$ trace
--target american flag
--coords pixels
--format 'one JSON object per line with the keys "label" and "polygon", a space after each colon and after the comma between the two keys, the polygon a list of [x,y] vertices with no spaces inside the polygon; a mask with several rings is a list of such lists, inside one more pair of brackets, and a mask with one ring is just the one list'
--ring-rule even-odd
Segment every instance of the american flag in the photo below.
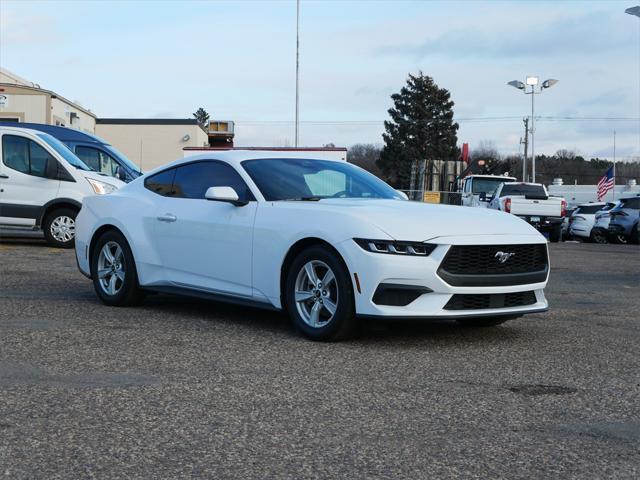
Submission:
{"label": "american flag", "polygon": [[597,185],[597,193],[598,201],[601,201],[609,190],[612,190],[614,187],[615,178],[614,173],[614,168],[612,165],[607,171],[604,176],[600,179]]}

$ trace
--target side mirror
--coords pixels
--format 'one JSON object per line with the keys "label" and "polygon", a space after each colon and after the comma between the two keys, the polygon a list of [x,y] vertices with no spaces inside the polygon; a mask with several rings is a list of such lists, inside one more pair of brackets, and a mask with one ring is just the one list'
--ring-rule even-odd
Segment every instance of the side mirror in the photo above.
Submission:
{"label": "side mirror", "polygon": [[216,201],[230,203],[236,206],[243,206],[249,203],[248,202],[239,200],[239,197],[237,193],[232,187],[226,186],[220,186],[216,187],[209,187],[205,194],[205,199],[212,201]]}
{"label": "side mirror", "polygon": [[52,157],[48,157],[46,162],[45,171],[45,177],[51,179],[58,179],[59,177],[58,161]]}
{"label": "side mirror", "polygon": [[126,181],[126,173],[122,167],[121,166],[117,166],[115,172],[115,177],[123,182]]}
{"label": "side mirror", "polygon": [[396,190],[397,193],[405,200],[409,200],[409,199],[408,195],[404,192],[400,190]]}
{"label": "side mirror", "polygon": [[482,201],[487,201],[487,197],[485,192],[480,192],[479,195],[479,200]]}

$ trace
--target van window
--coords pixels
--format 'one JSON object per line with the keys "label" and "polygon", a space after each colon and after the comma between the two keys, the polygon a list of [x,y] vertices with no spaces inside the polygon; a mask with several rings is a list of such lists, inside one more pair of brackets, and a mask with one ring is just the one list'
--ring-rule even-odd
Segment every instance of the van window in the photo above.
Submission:
{"label": "van window", "polygon": [[76,155],[87,165],[93,170],[111,176],[116,176],[116,170],[119,165],[111,156],[100,150],[95,148],[82,146],[76,146],[75,151]]}
{"label": "van window", "polygon": [[45,177],[47,160],[55,161],[48,152],[35,142],[25,137],[10,135],[3,135],[2,140],[3,163],[8,167],[14,170],[27,174],[40,177]]}

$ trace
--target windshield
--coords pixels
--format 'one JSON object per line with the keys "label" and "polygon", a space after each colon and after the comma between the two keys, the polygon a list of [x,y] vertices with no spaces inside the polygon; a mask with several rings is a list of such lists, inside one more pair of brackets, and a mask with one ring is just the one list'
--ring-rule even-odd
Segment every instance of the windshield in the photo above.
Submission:
{"label": "windshield", "polygon": [[519,184],[513,183],[515,184],[505,184],[500,194],[501,197],[512,195],[532,196],[541,197],[547,197],[546,191],[542,185],[535,185]]}
{"label": "windshield", "polygon": [[510,180],[503,178],[474,178],[472,182],[472,194],[479,194],[484,192],[488,196],[492,196],[495,192],[498,186],[502,183]]}
{"label": "windshield", "polygon": [[75,155],[73,153],[67,146],[54,137],[48,134],[44,133],[38,133],[37,135],[42,139],[71,165],[80,170],[91,171],[91,169]]}
{"label": "windshield", "polygon": [[387,199],[403,199],[399,193],[390,186],[373,175],[359,168],[345,162],[341,162],[310,159],[259,159],[242,161],[242,165],[261,192],[267,201],[290,200],[314,200],[326,198],[364,198]]}
{"label": "windshield", "polygon": [[111,145],[105,143],[104,147],[120,162],[126,165],[131,171],[139,176],[143,173],[140,168],[136,165],[130,160],[121,152]]}

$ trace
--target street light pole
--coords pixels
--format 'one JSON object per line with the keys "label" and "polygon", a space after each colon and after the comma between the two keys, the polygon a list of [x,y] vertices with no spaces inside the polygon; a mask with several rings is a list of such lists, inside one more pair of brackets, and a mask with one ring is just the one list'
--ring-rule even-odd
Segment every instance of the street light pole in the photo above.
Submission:
{"label": "street light pole", "polygon": [[535,151],[534,126],[534,99],[535,97],[534,86],[535,85],[531,84],[531,123],[530,127],[531,135],[531,144],[532,166],[532,182],[535,183],[536,175]]}
{"label": "street light pole", "polygon": [[[535,153],[534,129],[535,123],[534,116],[535,112],[534,103],[534,98],[536,94],[541,94],[543,90],[549,88],[557,83],[559,80],[551,79],[544,80],[540,86],[540,91],[535,93],[535,88],[539,83],[539,77],[533,76],[526,76],[526,84],[518,80],[514,80],[506,83],[509,85],[520,90],[522,90],[525,95],[531,95],[531,114],[529,131],[531,135],[531,152],[532,174],[532,182],[536,182]],[[531,86],[531,91],[527,93],[526,88],[527,85]]]}
{"label": "street light pole", "polygon": [[299,141],[299,18],[300,2],[301,1],[297,0],[296,5],[296,79],[295,114],[295,147],[298,147]]}
{"label": "street light pole", "polygon": [[[640,4],[636,6],[625,9],[625,13],[635,16],[640,20]],[[638,105],[640,114],[640,60],[638,63],[638,71],[639,103]],[[638,153],[640,156],[640,121],[639,119],[638,130]],[[640,21],[638,23],[638,41],[639,53],[640,51]]]}

